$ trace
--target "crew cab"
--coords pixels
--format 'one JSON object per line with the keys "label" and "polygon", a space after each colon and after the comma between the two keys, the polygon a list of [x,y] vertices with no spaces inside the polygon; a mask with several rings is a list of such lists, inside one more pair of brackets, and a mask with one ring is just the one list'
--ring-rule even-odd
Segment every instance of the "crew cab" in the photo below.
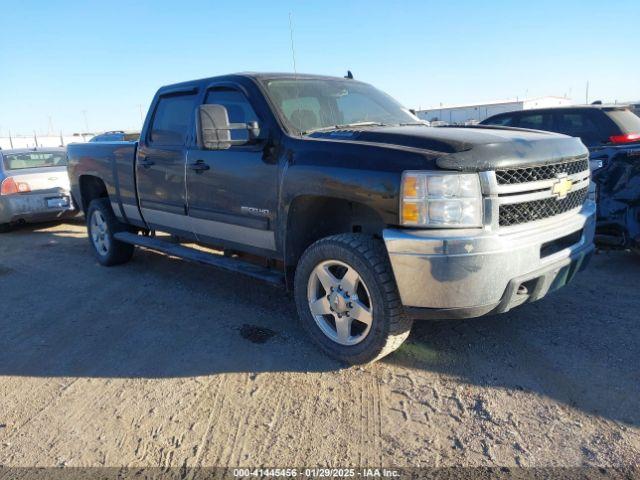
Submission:
{"label": "crew cab", "polygon": [[630,106],[620,105],[593,104],[587,105],[528,110],[503,113],[485,119],[481,124],[522,127],[550,131],[580,138],[590,152],[590,162],[592,170],[592,190],[598,206],[596,233],[596,243],[604,246],[640,250],[640,119]]}
{"label": "crew cab", "polygon": [[538,299],[568,283],[584,267],[593,250],[595,204],[587,198],[590,175],[587,150],[580,140],[557,134],[502,127],[430,128],[390,97],[368,84],[351,79],[295,74],[241,73],[163,86],[154,97],[138,143],[114,142],[69,145],[68,152],[72,190],[86,214],[89,240],[100,264],[118,265],[131,259],[135,245],[238,272],[292,289],[302,326],[326,353],[348,363],[369,363],[397,349],[408,335],[414,319],[466,318],[502,312]]}

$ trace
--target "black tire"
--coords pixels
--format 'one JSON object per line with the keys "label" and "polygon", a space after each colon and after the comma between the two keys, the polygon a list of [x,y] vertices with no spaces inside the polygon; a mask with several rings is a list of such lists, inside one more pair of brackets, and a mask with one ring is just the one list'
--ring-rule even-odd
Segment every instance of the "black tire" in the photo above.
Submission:
{"label": "black tire", "polygon": [[[385,247],[382,241],[363,234],[341,234],[322,239],[313,244],[304,252],[297,266],[294,283],[294,292],[297,309],[302,325],[324,352],[336,359],[351,364],[362,364],[374,362],[399,348],[411,331],[412,321],[404,313],[398,290]],[[310,278],[317,266],[326,261],[337,261],[346,264],[354,269],[366,286],[370,304],[372,321],[364,339],[353,345],[343,345],[331,339],[323,331],[310,309],[308,294]],[[331,309],[328,324],[336,313]],[[349,336],[353,327],[349,326]]]}
{"label": "black tire", "polygon": [[[118,221],[113,212],[110,204],[107,198],[100,198],[92,201],[89,206],[86,216],[88,236],[93,251],[100,264],[104,266],[110,266],[122,264],[128,262],[131,258],[134,252],[135,247],[133,245],[118,241],[113,237],[114,233],[127,230],[127,226]],[[109,241],[102,244],[106,247],[99,250],[98,244],[93,237],[96,228],[92,220],[95,216],[99,215],[107,229],[101,234]]]}
{"label": "black tire", "polygon": [[11,224],[7,223],[3,224],[0,224],[0,233],[7,233],[11,231]]}

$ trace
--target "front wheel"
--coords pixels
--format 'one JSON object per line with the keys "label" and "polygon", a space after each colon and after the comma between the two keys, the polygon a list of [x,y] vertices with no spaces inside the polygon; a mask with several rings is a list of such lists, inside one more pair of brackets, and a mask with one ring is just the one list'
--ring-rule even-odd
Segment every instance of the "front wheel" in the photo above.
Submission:
{"label": "front wheel", "polygon": [[109,266],[121,264],[130,260],[134,251],[134,246],[117,240],[112,236],[117,232],[125,230],[127,227],[118,221],[113,212],[109,200],[105,198],[101,198],[92,201],[87,212],[87,226],[89,239],[98,260],[103,266]]}
{"label": "front wheel", "polygon": [[361,364],[375,361],[396,350],[409,335],[412,321],[404,315],[401,302],[389,260],[382,242],[366,235],[356,234],[342,234],[319,240],[306,250],[297,267],[294,286],[297,309],[304,328],[322,349],[332,357],[351,364]]}
{"label": "front wheel", "polygon": [[11,224],[7,223],[3,223],[5,224],[0,224],[0,233],[7,233],[11,231]]}

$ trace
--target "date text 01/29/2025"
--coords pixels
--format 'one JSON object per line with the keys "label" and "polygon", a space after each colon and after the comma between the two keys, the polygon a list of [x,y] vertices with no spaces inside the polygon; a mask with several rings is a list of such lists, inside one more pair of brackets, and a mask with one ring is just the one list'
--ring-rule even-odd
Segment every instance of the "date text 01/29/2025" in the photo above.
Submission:
{"label": "date text 01/29/2025", "polygon": [[248,477],[274,477],[293,478],[297,477],[314,478],[336,478],[353,477],[376,478],[391,478],[400,476],[400,472],[394,469],[366,468],[357,469],[353,468],[307,468],[303,469],[289,468],[239,468],[233,470],[233,476],[237,478]]}

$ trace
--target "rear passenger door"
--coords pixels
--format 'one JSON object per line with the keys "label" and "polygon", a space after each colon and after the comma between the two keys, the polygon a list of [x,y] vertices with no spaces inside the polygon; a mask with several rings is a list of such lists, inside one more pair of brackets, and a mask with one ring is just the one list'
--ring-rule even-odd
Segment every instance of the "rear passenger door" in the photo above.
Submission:
{"label": "rear passenger door", "polygon": [[188,222],[186,196],[186,179],[185,172],[187,149],[198,99],[196,90],[176,92],[160,96],[156,104],[152,119],[146,130],[145,138],[141,138],[136,161],[136,179],[141,211],[144,219],[150,228],[166,231],[188,237],[193,237]]}

